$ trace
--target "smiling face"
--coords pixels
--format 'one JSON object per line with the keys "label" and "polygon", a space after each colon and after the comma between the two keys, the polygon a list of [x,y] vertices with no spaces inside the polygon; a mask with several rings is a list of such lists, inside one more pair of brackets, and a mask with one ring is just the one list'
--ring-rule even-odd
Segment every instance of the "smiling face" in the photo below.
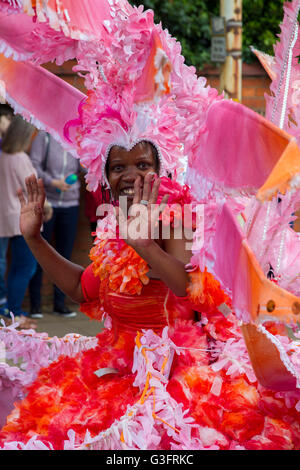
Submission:
{"label": "smiling face", "polygon": [[113,146],[110,152],[106,168],[107,176],[114,200],[118,200],[120,196],[126,196],[128,201],[129,205],[132,203],[134,195],[134,183],[137,177],[140,176],[142,185],[146,174],[150,172],[155,172],[157,175],[159,171],[159,164],[158,159],[155,155],[155,149],[149,142],[140,142],[130,151],[118,146]]}

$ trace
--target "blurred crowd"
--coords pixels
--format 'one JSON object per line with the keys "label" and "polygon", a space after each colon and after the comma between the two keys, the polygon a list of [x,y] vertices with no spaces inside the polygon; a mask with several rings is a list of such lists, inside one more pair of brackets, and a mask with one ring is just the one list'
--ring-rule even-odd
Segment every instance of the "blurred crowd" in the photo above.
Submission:
{"label": "blurred crowd", "polygon": [[[21,234],[19,226],[20,204],[17,193],[20,188],[26,194],[26,177],[34,174],[43,180],[47,198],[43,210],[43,219],[42,236],[50,243],[55,245],[57,251],[67,259],[71,258],[78,228],[81,176],[84,171],[79,162],[69,153],[48,133],[39,131],[20,116],[15,114],[8,104],[0,104],[0,317],[10,318],[12,313],[24,327],[31,326],[31,319],[39,319],[43,317],[43,304],[42,287],[43,273]],[[96,231],[96,211],[105,193],[100,187],[95,193],[85,192],[85,214],[89,220],[91,232]],[[76,316],[76,311],[70,310],[66,303],[65,294],[54,285],[53,290],[53,314],[62,317],[71,318]],[[28,311],[23,310],[24,298],[28,291],[29,307]]]}

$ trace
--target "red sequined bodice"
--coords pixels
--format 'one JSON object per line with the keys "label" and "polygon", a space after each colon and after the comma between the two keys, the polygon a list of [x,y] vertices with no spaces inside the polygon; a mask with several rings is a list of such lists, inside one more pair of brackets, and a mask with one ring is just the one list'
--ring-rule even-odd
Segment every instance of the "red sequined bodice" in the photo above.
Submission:
{"label": "red sequined bodice", "polygon": [[85,271],[82,277],[82,288],[87,301],[81,305],[81,310],[93,319],[101,320],[104,312],[108,313],[111,318],[113,323],[113,327],[119,330],[123,330],[135,332],[139,330],[151,328],[156,331],[160,331],[166,326],[174,323],[177,318],[186,319],[194,319],[194,313],[190,306],[189,301],[185,298],[178,298],[159,280],[150,279],[149,283],[143,287],[140,294],[131,295],[117,292],[109,288],[109,279],[101,281],[93,275],[91,265]]}

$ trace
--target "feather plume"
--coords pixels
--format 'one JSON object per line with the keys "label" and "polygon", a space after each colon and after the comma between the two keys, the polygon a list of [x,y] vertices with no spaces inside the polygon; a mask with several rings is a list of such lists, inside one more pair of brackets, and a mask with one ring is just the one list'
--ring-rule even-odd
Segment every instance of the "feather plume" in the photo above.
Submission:
{"label": "feather plume", "polygon": [[270,88],[273,96],[266,96],[266,115],[269,120],[280,127],[290,132],[292,125],[291,116],[293,116],[293,110],[295,106],[295,82],[300,79],[300,68],[297,58],[300,54],[299,25],[297,20],[300,7],[300,0],[295,0],[284,3],[284,18],[281,27],[281,32],[279,36],[279,41],[274,48],[276,63],[274,72],[276,76],[272,83]]}

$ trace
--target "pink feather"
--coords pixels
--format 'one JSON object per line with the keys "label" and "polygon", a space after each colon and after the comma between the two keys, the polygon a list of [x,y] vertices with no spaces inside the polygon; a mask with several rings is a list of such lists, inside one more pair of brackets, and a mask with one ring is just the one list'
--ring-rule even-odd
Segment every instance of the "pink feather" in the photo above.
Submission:
{"label": "pink feather", "polygon": [[[288,131],[290,127],[289,117],[293,108],[293,82],[300,78],[300,68],[297,57],[300,55],[300,40],[298,39],[291,50],[295,34],[299,34],[298,16],[300,4],[300,0],[295,0],[284,3],[284,18],[281,27],[281,32],[279,36],[279,41],[274,48],[276,61],[275,70],[274,70],[276,77],[273,81],[270,88],[274,96],[266,96],[267,105],[266,112],[266,116],[270,121]],[[281,125],[282,115],[284,104],[284,98],[286,86],[289,87],[287,98],[287,105],[283,125]],[[289,56],[292,51],[291,68],[290,83],[286,82],[289,80],[288,69]]]}

